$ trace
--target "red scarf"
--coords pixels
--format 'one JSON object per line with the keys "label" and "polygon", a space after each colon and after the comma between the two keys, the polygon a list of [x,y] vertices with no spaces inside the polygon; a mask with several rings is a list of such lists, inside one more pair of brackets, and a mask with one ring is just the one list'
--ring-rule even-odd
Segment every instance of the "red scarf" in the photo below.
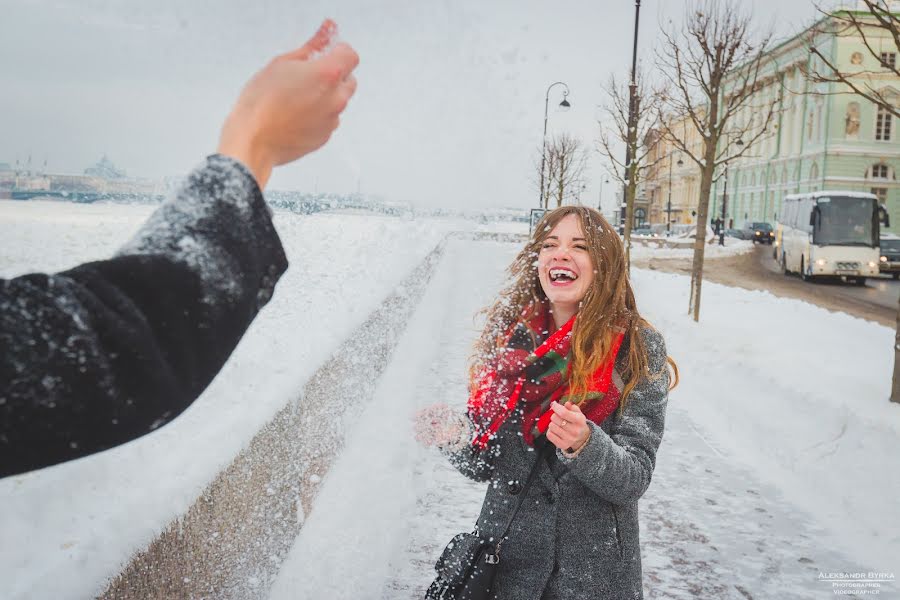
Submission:
{"label": "red scarf", "polygon": [[[549,334],[552,319],[547,305],[529,322],[520,321],[508,334],[505,348],[499,351],[499,356],[486,369],[473,390],[468,402],[468,413],[476,429],[472,444],[478,450],[485,450],[491,438],[521,401],[523,405],[523,432],[526,442],[533,446],[535,437],[546,432],[552,413],[549,403],[556,401],[562,404],[571,399],[567,394],[570,370],[572,328],[577,314],[558,330]],[[619,330],[614,337],[610,359],[598,367],[591,376],[587,397],[580,407],[587,418],[598,425],[617,408],[621,393],[611,381],[616,356],[625,335]]]}

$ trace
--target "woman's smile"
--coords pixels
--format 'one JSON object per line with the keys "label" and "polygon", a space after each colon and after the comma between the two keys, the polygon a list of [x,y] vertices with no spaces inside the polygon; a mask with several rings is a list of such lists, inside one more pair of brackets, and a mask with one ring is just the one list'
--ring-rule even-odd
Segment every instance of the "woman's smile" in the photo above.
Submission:
{"label": "woman's smile", "polygon": [[577,216],[573,214],[561,219],[542,243],[538,258],[538,275],[541,286],[551,305],[556,326],[559,327],[577,312],[579,304],[585,297],[594,279],[594,269],[583,230]]}
{"label": "woman's smile", "polygon": [[578,274],[574,271],[565,267],[551,267],[548,272],[551,285],[558,287],[562,287],[570,285],[576,280],[578,279]]}

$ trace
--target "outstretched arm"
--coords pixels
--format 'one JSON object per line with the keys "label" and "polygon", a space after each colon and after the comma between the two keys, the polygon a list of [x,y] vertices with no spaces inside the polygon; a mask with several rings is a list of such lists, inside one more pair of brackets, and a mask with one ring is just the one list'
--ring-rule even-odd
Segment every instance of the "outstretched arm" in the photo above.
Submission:
{"label": "outstretched arm", "polygon": [[94,453],[134,439],[164,425],[188,407],[216,375],[257,313],[268,301],[288,264],[261,192],[274,166],[295,160],[326,143],[356,86],[352,73],[359,59],[346,43],[330,48],[334,25],[329,20],[305,46],[274,59],[248,83],[223,128],[219,151],[191,174],[179,191],[154,213],[133,239],[113,259],[85,264],[57,275],[35,274],[0,281],[0,478]]}

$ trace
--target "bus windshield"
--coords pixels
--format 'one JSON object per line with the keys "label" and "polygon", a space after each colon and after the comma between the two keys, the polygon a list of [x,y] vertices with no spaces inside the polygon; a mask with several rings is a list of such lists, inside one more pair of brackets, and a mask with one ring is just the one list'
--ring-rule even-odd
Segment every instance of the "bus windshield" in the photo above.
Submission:
{"label": "bus windshield", "polygon": [[871,198],[859,197],[839,197],[819,198],[817,203],[818,213],[814,233],[814,243],[818,245],[855,245],[873,247],[877,246],[876,215],[876,201]]}

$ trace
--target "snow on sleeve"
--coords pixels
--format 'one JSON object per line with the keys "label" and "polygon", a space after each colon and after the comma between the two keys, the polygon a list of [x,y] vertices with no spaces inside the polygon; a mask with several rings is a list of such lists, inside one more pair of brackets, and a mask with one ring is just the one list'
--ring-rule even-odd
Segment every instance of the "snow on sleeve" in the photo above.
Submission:
{"label": "snow on sleeve", "polygon": [[[136,234],[134,238],[120,249],[119,254],[162,254],[186,264],[201,276],[206,300],[212,304],[212,299],[235,301],[242,291],[239,282],[242,269],[234,252],[227,251],[239,245],[254,242],[245,238],[254,231],[247,228],[237,229],[232,221],[249,223],[262,217],[270,221],[271,213],[263,200],[262,193],[252,175],[241,163],[223,155],[211,155],[204,166],[193,171],[179,190],[162,205]],[[234,243],[223,244],[222,235],[233,238],[225,241]]]}

